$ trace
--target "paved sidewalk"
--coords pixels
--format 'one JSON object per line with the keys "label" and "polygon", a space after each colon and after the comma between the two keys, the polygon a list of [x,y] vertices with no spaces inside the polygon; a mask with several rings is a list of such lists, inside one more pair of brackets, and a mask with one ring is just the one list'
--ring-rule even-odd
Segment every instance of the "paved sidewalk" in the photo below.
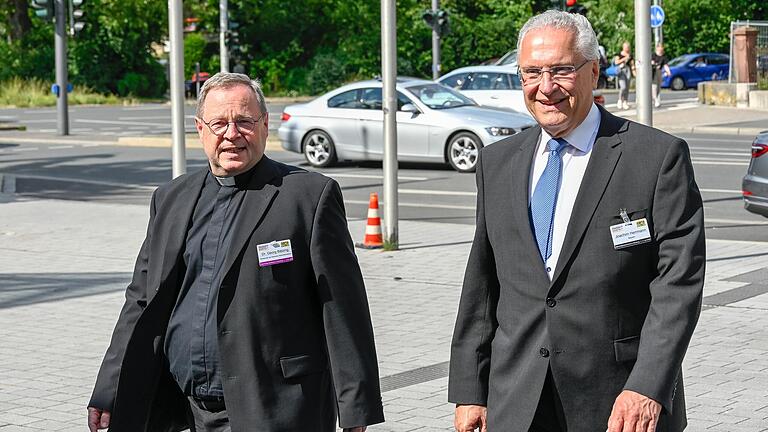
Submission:
{"label": "paved sidewalk", "polygon": [[[123,299],[123,292],[145,229],[149,210],[143,206],[66,201],[21,199],[0,194],[0,431],[85,431],[86,403],[102,356]],[[358,251],[370,301],[378,351],[387,423],[369,428],[371,432],[452,430],[452,406],[446,402],[449,347],[464,269],[473,233],[473,226],[405,221],[400,223],[401,252]],[[740,432],[768,431],[768,337],[765,332],[768,309],[768,271],[765,266],[768,243],[709,240],[705,308],[685,362],[685,378],[689,409],[689,431]],[[353,219],[348,222],[355,241],[361,241],[365,220]]]}

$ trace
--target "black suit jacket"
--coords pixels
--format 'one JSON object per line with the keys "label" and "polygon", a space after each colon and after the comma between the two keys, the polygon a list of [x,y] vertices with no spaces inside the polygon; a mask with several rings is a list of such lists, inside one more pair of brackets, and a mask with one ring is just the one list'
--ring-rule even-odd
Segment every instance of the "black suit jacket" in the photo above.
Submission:
{"label": "black suit jacket", "polygon": [[[225,398],[233,431],[333,431],[337,411],[341,427],[374,424],[383,421],[376,355],[365,288],[348,231],[340,188],[336,182],[324,176],[275,162],[265,157],[257,164],[235,223],[232,247],[224,259],[225,275],[218,296],[218,338]],[[180,430],[186,426],[185,399],[168,373],[163,351],[166,328],[184,274],[183,251],[187,231],[207,170],[178,178],[158,188],[153,196],[149,226],[126,296],[126,300],[101,367],[89,406],[112,411],[111,432],[161,431]],[[290,238],[294,261],[266,267],[258,265],[257,245]]]}
{"label": "black suit jacket", "polygon": [[[681,364],[700,312],[705,260],[703,210],[686,143],[660,131],[619,118],[602,109],[600,127],[574,207],[552,281],[547,276],[532,233],[528,210],[530,171],[541,128],[534,128],[483,149],[477,171],[478,196],[476,232],[466,271],[451,352],[449,398],[454,403],[487,405],[489,431],[528,432],[549,366],[563,403],[569,432],[605,431],[613,402],[623,389],[633,390],[660,402],[664,408],[658,432],[682,430],[686,424]],[[608,227],[623,222],[618,211],[625,207],[631,219],[648,218],[653,241],[616,251]]]}

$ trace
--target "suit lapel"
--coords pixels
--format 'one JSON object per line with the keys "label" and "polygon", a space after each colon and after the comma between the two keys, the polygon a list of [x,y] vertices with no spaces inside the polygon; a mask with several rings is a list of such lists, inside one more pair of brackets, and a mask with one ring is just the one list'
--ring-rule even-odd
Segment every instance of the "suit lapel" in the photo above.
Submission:
{"label": "suit lapel", "polygon": [[280,175],[277,167],[274,162],[264,156],[262,160],[258,163],[248,186],[240,209],[235,219],[232,238],[232,247],[227,252],[223,266],[224,274],[228,273],[230,268],[255,229],[262,219],[279,189],[269,181]]}
{"label": "suit lapel", "polygon": [[[179,255],[184,248],[186,236],[193,212],[200,195],[208,170],[203,170],[189,176],[188,180],[171,186],[171,190],[165,194],[167,201],[157,211],[152,234],[153,256],[160,256],[161,259],[157,266],[151,266],[149,277],[149,286],[159,289],[162,284],[167,280],[178,259]],[[154,296],[157,291],[151,290],[149,295]]]}
{"label": "suit lapel", "polygon": [[511,200],[513,218],[510,225],[522,227],[520,235],[523,243],[520,247],[530,253],[523,254],[531,259],[529,266],[536,269],[545,284],[549,282],[531,226],[529,211],[530,179],[534,156],[541,137],[541,129],[537,127],[537,132],[533,133],[519,148],[513,155],[509,169],[512,180],[511,191],[512,195]]}
{"label": "suit lapel", "polygon": [[621,154],[621,141],[618,134],[621,127],[627,123],[609,114],[601,108],[601,122],[591,156],[578,193],[567,228],[566,234],[557,263],[551,286],[555,283],[571,259],[573,254],[593,216],[598,205],[613,174]]}

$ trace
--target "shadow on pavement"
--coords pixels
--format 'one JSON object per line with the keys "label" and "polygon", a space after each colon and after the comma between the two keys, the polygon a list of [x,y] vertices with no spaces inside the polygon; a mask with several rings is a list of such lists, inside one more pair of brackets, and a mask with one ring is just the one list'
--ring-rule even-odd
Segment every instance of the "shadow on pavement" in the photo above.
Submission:
{"label": "shadow on pavement", "polygon": [[132,273],[51,273],[47,274],[33,273],[0,274],[0,310],[13,307],[94,295],[117,291],[124,291],[130,281]]}

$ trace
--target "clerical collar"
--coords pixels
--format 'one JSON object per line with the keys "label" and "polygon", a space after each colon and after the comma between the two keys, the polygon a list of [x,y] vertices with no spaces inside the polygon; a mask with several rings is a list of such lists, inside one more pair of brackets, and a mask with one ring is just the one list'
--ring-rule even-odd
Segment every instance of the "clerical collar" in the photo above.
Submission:
{"label": "clerical collar", "polygon": [[252,176],[256,169],[259,164],[257,163],[254,167],[243,173],[233,176],[225,177],[213,176],[219,184],[224,187],[236,187],[240,189],[245,189],[250,182]]}

